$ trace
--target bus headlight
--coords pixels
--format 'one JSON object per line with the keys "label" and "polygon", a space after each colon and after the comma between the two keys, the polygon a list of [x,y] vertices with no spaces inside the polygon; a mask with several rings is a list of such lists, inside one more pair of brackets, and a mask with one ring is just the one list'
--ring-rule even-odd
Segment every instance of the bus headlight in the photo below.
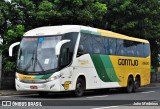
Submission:
{"label": "bus headlight", "polygon": [[47,79],[47,81],[52,81],[57,79],[61,77],[58,75],[56,76],[54,76]]}
{"label": "bus headlight", "polygon": [[19,78],[17,74],[16,73],[15,78],[19,81],[23,80]]}

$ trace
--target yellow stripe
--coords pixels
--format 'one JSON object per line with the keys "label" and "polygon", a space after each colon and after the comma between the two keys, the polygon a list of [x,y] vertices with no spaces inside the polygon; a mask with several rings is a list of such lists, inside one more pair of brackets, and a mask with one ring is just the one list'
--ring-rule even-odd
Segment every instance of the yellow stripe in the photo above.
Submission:
{"label": "yellow stripe", "polygon": [[147,40],[145,40],[137,38],[131,37],[124,35],[120,34],[110,31],[99,29],[97,29],[97,32],[100,32],[102,36],[105,36],[114,38],[125,39],[129,40],[142,42],[149,43]]}
{"label": "yellow stripe", "polygon": [[32,75],[28,75],[18,74],[18,76],[20,79],[27,80],[32,80],[36,77]]}

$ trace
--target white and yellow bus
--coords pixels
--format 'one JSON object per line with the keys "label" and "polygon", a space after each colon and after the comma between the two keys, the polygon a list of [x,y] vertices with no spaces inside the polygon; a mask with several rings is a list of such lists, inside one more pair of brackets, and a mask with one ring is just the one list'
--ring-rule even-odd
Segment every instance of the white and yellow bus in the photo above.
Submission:
{"label": "white and yellow bus", "polygon": [[10,46],[9,51],[10,56],[12,56],[12,50],[14,46],[20,44],[17,63],[17,70],[16,74],[15,83],[17,91],[37,91],[41,95],[45,96],[48,92],[71,91],[77,96],[82,96],[85,90],[96,89],[111,88],[115,88],[124,87],[127,92],[132,92],[141,86],[146,85],[150,83],[150,46],[148,41],[146,40],[130,37],[109,31],[95,28],[77,25],[64,25],[60,26],[50,26],[37,28],[29,31],[25,33],[23,38],[21,42],[16,42]]}

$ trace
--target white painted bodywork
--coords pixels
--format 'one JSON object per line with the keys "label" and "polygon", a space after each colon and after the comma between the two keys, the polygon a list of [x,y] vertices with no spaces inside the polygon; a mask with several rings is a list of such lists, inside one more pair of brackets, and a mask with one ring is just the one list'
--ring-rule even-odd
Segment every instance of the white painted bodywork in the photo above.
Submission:
{"label": "white painted bodywork", "polygon": [[[16,90],[19,91],[44,91],[55,92],[59,92],[60,90],[60,78],[57,79],[49,82],[43,83],[39,84],[41,83],[34,84],[36,83],[31,84],[27,83],[20,82],[16,77],[15,81],[16,85],[15,83],[16,87]],[[60,75],[60,72],[55,72],[50,78],[54,77],[55,76]],[[30,86],[36,86],[39,88],[37,89],[30,89]]]}

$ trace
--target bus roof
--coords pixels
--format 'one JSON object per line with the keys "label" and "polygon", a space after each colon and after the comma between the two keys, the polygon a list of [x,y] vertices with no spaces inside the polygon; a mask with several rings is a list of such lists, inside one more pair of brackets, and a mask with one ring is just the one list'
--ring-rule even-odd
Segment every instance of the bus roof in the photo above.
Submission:
{"label": "bus roof", "polygon": [[150,43],[147,40],[131,37],[117,33],[111,31],[95,28],[86,26],[78,25],[61,25],[59,26],[49,26],[41,27],[30,30],[23,35],[26,36],[37,36],[37,37],[41,36],[54,35],[58,35],[70,32],[80,32],[92,34],[100,35],[108,37],[123,39],[136,41],[141,42]]}

